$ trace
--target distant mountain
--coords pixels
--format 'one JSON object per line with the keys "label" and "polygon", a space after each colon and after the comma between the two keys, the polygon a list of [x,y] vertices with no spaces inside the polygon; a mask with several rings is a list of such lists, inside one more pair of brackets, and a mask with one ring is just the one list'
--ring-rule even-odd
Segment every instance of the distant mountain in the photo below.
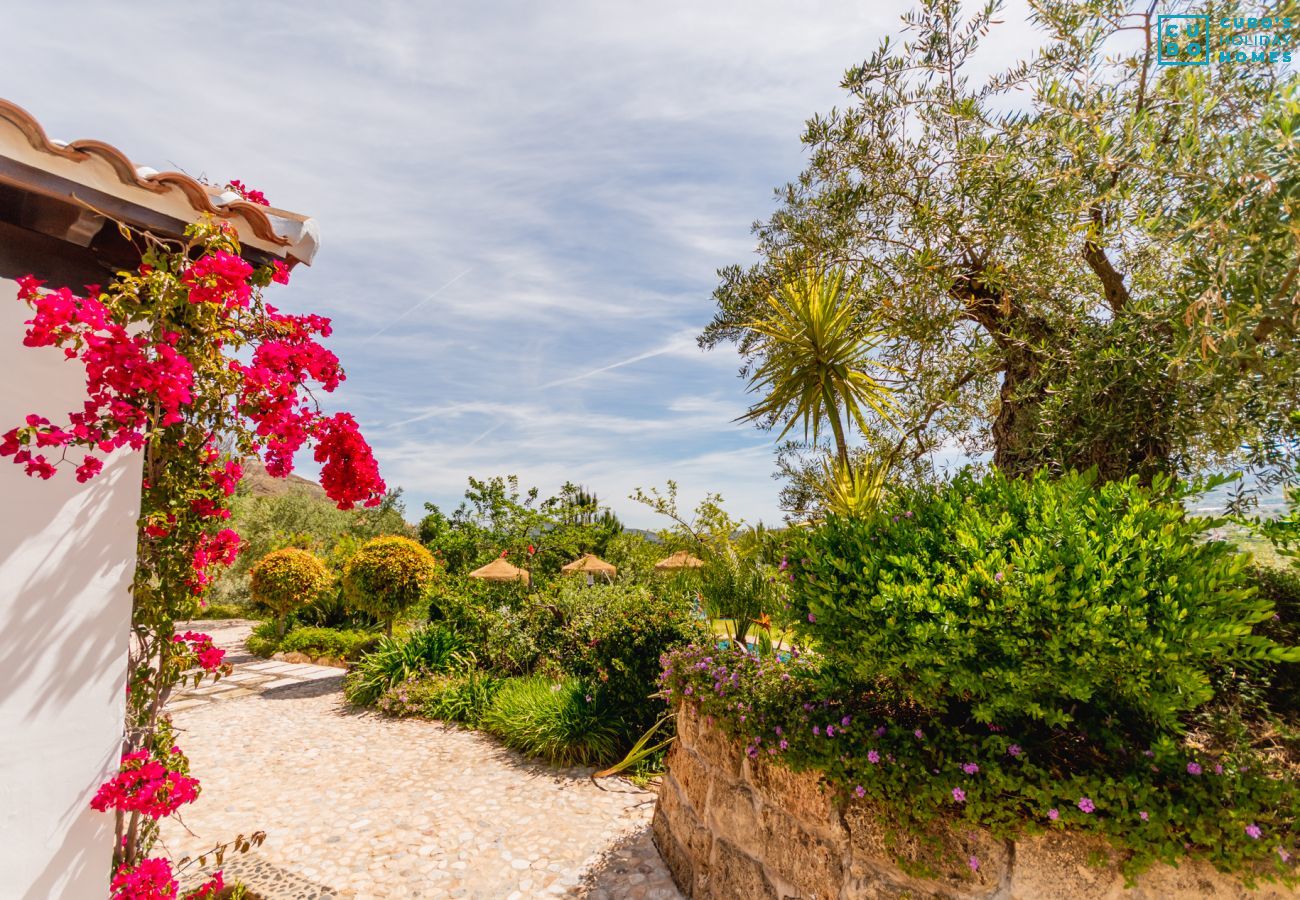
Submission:
{"label": "distant mountain", "polygon": [[285,478],[277,478],[270,475],[261,461],[254,458],[244,460],[244,478],[240,488],[247,490],[253,496],[280,496],[292,493],[303,493],[322,499],[327,498],[323,489],[317,482],[292,474]]}

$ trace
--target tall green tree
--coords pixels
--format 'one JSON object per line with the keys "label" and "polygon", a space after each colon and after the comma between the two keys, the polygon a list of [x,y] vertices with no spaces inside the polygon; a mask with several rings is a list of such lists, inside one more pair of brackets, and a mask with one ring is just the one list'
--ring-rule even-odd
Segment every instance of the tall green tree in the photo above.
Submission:
{"label": "tall green tree", "polygon": [[1159,66],[1156,6],[1108,0],[1030,0],[1042,48],[989,77],[978,74],[1003,62],[979,51],[999,19],[997,2],[965,15],[958,0],[924,0],[904,21],[904,41],[888,41],[844,77],[848,105],[811,119],[805,132],[808,168],[780,192],[779,210],[755,226],[760,262],[722,270],[715,318],[700,338],[706,348],[734,340],[751,368],[763,365],[766,344],[752,328],[774,293],[806,270],[846,269],[856,281],[855,301],[885,336],[874,355],[899,372],[896,415],[865,408],[866,427],[907,465],[941,446],[991,452],[995,465],[1009,473],[1096,466],[1103,478],[1193,471],[1248,456],[1281,472],[1287,417],[1300,395],[1298,160],[1300,125],[1295,68],[1280,57],[1219,61],[1216,41],[1231,38],[1235,16],[1299,20],[1294,3],[1168,3],[1158,12],[1211,15],[1213,42],[1209,67]]}

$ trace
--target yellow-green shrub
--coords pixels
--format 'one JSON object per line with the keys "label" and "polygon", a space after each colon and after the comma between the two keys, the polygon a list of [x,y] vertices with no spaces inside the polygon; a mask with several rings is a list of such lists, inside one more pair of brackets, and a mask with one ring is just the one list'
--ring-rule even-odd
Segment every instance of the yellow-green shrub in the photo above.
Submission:
{"label": "yellow-green shrub", "polygon": [[332,577],[324,563],[311,552],[295,548],[285,548],[268,554],[256,563],[250,573],[250,594],[254,603],[276,616],[278,633],[283,634],[284,619],[290,612],[314,602],[330,584]]}
{"label": "yellow-green shrub", "polygon": [[344,572],[345,597],[350,604],[383,620],[391,627],[392,620],[423,597],[437,574],[437,561],[425,547],[413,540],[398,536],[385,536],[368,541],[348,562]]}

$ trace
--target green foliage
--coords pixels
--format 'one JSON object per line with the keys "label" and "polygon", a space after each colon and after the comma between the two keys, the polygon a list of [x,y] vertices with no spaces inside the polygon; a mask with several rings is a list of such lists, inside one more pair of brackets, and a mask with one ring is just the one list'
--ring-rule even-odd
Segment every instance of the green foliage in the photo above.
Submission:
{"label": "green foliage", "polygon": [[[715,318],[702,337],[703,344],[738,343],[745,375],[775,366],[773,347],[750,323],[765,318],[773,294],[808,271],[845,270],[857,286],[851,295],[857,317],[881,335],[872,359],[897,370],[896,413],[865,410],[864,430],[906,465],[945,445],[992,451],[996,466],[1011,473],[1098,467],[1101,479],[1201,471],[1239,461],[1275,468],[1286,463],[1285,417],[1300,390],[1295,223],[1300,207],[1295,142],[1300,131],[1299,75],[1281,56],[1202,67],[1159,66],[1156,6],[1133,9],[1109,0],[1043,0],[1032,5],[1035,34],[1021,45],[1042,49],[1023,59],[989,57],[1005,21],[997,3],[965,5],[953,0],[920,0],[906,17],[903,40],[888,39],[844,76],[845,102],[806,123],[807,170],[778,192],[779,209],[755,227],[761,262],[722,270]],[[1295,4],[1183,2],[1160,5],[1160,13],[1295,17]]]}
{"label": "green foliage", "polygon": [[610,511],[602,507],[595,495],[569,482],[564,485],[558,495],[542,500],[536,487],[521,492],[517,476],[495,477],[485,480],[470,477],[465,501],[449,516],[433,504],[426,504],[427,514],[420,524],[420,541],[440,553],[451,575],[465,574],[505,552],[514,563],[530,570],[535,582],[545,583],[558,573],[560,567],[588,551],[602,556],[609,541],[622,532],[622,525]]}
{"label": "green foliage", "polygon": [[1090,832],[1105,837],[1117,851],[1129,877],[1158,861],[1174,864],[1191,855],[1246,878],[1297,878],[1297,842],[1300,838],[1300,790],[1284,762],[1251,746],[1252,734],[1227,731],[1199,735],[1195,741],[1163,737],[1148,743],[1112,742],[1102,735],[1023,722],[1023,728],[993,728],[954,716],[935,716],[876,693],[871,682],[845,686],[828,676],[826,659],[807,656],[784,663],[706,646],[672,654],[665,668],[665,685],[674,703],[687,702],[744,746],[751,758],[764,758],[799,771],[823,772],[842,804],[861,799],[899,844],[927,855],[921,872],[964,870],[967,858],[947,859],[933,836],[944,829],[958,836],[974,827],[989,829],[995,837],[1014,839],[1047,832]]}
{"label": "green foliage", "polygon": [[351,557],[344,570],[344,589],[347,602],[389,623],[422,598],[437,574],[437,563],[431,553],[416,541],[398,535],[371,539]]}
{"label": "green foliage", "polygon": [[205,606],[197,610],[194,619],[210,620],[252,619],[257,617],[257,610],[249,605],[230,603],[209,603]]}
{"label": "green foliage", "polygon": [[1214,668],[1296,658],[1300,650],[1287,650],[1250,631],[1272,614],[1272,603],[1258,596],[1242,574],[1246,559],[1222,543],[1202,540],[1210,521],[1188,518],[1167,484],[1142,489],[1134,479],[1098,485],[1092,475],[1011,479],[996,473],[978,481],[965,473],[950,485],[904,493],[877,515],[857,520],[834,517],[797,538],[792,555],[802,559],[791,595],[799,632],[843,679],[874,684],[883,695],[932,713],[1005,725],[1028,720],[1108,734],[1179,730],[1183,715],[1209,701]]}
{"label": "green foliage", "polygon": [[865,318],[855,296],[857,285],[840,270],[824,272],[806,270],[793,275],[767,296],[761,318],[745,324],[747,342],[757,358],[749,378],[749,390],[763,395],[743,418],[781,428],[778,441],[801,422],[805,437],[817,441],[822,422],[830,422],[840,465],[847,466],[849,459],[847,433],[850,422],[866,430],[866,410],[885,416],[892,405],[890,387],[867,371],[882,368],[874,353],[879,342]]}
{"label": "green foliage", "polygon": [[361,657],[345,679],[344,688],[345,697],[352,704],[364,706],[372,704],[389,688],[423,673],[444,672],[456,667],[467,648],[460,637],[445,627],[433,625],[412,632],[403,639],[381,638],[373,650]]}
{"label": "green foliage", "polygon": [[381,637],[373,632],[361,630],[344,630],[309,626],[292,629],[279,643],[279,651],[284,652],[299,652],[314,657],[326,656],[346,660],[358,659],[361,655],[374,649]]}
{"label": "green foliage", "polygon": [[377,702],[377,707],[387,714],[400,717],[414,716],[477,726],[505,680],[469,665],[462,671],[422,676],[402,682],[387,690]]}
{"label": "green foliage", "polygon": [[253,603],[276,616],[283,634],[284,618],[290,613],[315,601],[331,584],[332,576],[322,561],[310,552],[293,548],[287,548],[269,553],[253,566],[250,575],[250,592]]}
{"label": "green foliage", "polygon": [[[405,534],[411,529],[404,520],[400,491],[390,492],[379,507],[344,511],[316,491],[292,488],[286,493],[267,496],[239,495],[233,499],[231,525],[241,536],[243,548],[233,565],[224,571],[209,589],[207,598],[219,602],[244,603],[249,600],[249,574],[253,565],[268,553],[289,547],[310,551],[321,557],[336,572],[340,572],[348,556],[365,540],[387,534]],[[312,624],[342,624],[317,621]],[[248,462],[249,467],[258,467],[256,462]]]}
{"label": "green foliage", "polygon": [[[1274,605],[1273,615],[1261,622],[1257,629],[1259,633],[1283,645],[1300,647],[1300,568],[1286,568],[1254,566],[1247,573],[1258,589],[1260,596]],[[1262,679],[1274,709],[1300,715],[1300,665],[1282,663],[1265,668]]]}
{"label": "green foliage", "polygon": [[661,701],[651,697],[658,692],[662,654],[692,643],[710,640],[708,625],[695,617],[689,600],[681,594],[654,593],[642,587],[605,586],[584,589],[582,593],[587,605],[583,615],[571,615],[565,627],[565,671],[591,685],[605,707],[622,718],[626,734],[641,734],[665,712]]}
{"label": "green foliage", "polygon": [[268,658],[278,651],[280,642],[283,636],[279,632],[278,623],[271,621],[256,624],[245,642],[246,649],[255,656]]}
{"label": "green foliage", "polygon": [[558,766],[594,765],[615,759],[623,740],[621,724],[580,681],[573,679],[554,680],[539,676],[508,679],[499,689],[482,719],[482,727],[499,737],[509,747],[531,756],[538,756]]}

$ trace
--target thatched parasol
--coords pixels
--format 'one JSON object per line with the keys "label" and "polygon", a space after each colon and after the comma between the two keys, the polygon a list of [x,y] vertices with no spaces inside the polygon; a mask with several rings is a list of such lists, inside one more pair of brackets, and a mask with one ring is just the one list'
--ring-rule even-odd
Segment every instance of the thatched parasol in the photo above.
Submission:
{"label": "thatched parasol", "polygon": [[654,569],[660,571],[665,571],[700,568],[706,565],[703,561],[683,550],[676,552],[655,564]]}
{"label": "thatched parasol", "polygon": [[528,571],[519,568],[511,564],[504,558],[497,558],[491,562],[471,572],[468,577],[489,581],[499,582],[522,581],[526,584],[530,582],[530,575]]}
{"label": "thatched parasol", "polygon": [[603,576],[610,581],[617,575],[617,567],[602,560],[592,554],[585,554],[581,558],[563,566],[560,571],[564,574],[586,575],[589,584],[594,580],[594,576],[598,575]]}

